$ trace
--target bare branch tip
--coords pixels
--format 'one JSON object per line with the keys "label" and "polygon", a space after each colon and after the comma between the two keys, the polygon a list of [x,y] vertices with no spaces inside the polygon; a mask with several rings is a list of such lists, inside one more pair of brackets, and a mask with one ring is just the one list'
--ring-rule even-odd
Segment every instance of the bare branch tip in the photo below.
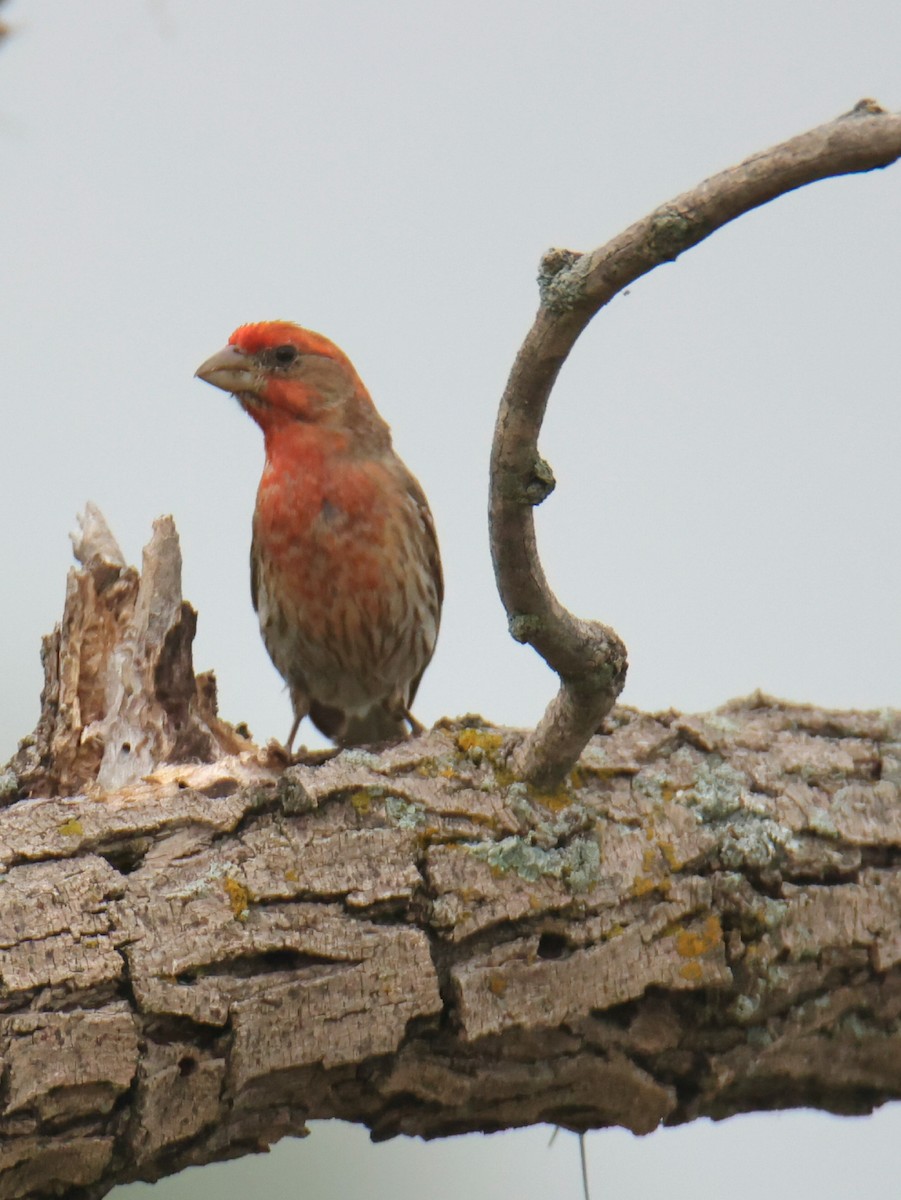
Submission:
{"label": "bare branch tip", "polygon": [[69,534],[75,559],[85,567],[92,562],[102,562],[118,569],[124,568],[126,564],[124,556],[101,510],[91,501],[87,501],[83,511],[76,517],[77,529]]}
{"label": "bare branch tip", "polygon": [[145,565],[150,561],[160,561],[174,566],[180,574],[182,561],[179,535],[172,514],[164,514],[153,521],[151,538],[143,549],[143,554]]}
{"label": "bare branch tip", "polygon": [[178,538],[178,532],[174,521],[174,517],[170,514],[164,514],[153,520],[153,537],[158,537],[164,538],[173,537]]}

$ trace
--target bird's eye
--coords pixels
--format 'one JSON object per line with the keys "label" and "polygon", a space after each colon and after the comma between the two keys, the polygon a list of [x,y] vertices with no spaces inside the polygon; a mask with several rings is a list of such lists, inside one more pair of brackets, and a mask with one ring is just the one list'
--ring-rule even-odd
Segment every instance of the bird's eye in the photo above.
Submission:
{"label": "bird's eye", "polygon": [[296,347],[290,344],[286,344],[276,348],[274,352],[274,358],[277,364],[281,366],[285,366],[289,365],[296,359],[298,352]]}

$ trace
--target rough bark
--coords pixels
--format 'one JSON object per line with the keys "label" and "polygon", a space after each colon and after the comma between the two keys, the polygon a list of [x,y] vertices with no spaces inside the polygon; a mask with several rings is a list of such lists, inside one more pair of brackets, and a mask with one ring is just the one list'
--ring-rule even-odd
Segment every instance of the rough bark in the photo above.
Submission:
{"label": "rough bark", "polygon": [[337,1117],[366,1124],[378,1139],[404,1133],[428,1137],[546,1122],[580,1130],[619,1123],[639,1133],[696,1118],[799,1105],[857,1114],[901,1093],[901,712],[839,713],[752,696],[700,717],[615,709],[559,789],[542,793],[515,778],[509,767],[523,734],[465,717],[378,753],[352,750],[291,765],[218,720],[210,677],[194,680],[190,649],[194,618],[180,596],[177,541],[170,520],[159,521],[139,580],[94,512],[75,546],[84,566],[70,574],[63,625],[44,644],[46,682],[40,723],[0,779],[5,806],[0,811],[0,1197],[100,1197],[117,1184],[263,1148],[314,1118]]}

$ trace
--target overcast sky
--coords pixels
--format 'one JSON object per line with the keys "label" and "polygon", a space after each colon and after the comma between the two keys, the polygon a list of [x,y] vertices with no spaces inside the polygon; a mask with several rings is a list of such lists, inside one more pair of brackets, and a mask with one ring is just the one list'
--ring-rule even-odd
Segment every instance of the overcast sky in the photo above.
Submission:
{"label": "overcast sky", "polygon": [[[222,715],[247,722],[259,740],[287,735],[291,706],[259,639],[248,588],[249,522],[263,454],[260,433],[229,398],[192,377],[239,323],[280,316],[330,335],[353,359],[431,500],[441,538],[448,594],[440,643],[415,708],[422,721],[473,710],[506,725],[534,723],[554,688],[537,656],[510,641],[491,575],[485,517],[488,452],[498,396],[536,307],[535,266],[546,247],[593,248],[663,201],[745,156],[848,110],[863,95],[901,106],[901,6],[894,0],[633,1],[469,0],[243,0],[14,0],[3,10],[15,33],[0,50],[0,260],[4,415],[1,761],[36,721],[40,688],[39,641],[61,615],[73,517],[89,497],[102,507],[128,558],[137,561],[155,515],[171,511],[183,538],[185,594],[200,611],[194,663],[218,672]],[[634,286],[594,321],[561,376],[541,442],[559,485],[539,514],[540,546],[553,587],[574,612],[611,622],[629,645],[631,667],[623,701],[644,708],[706,709],[758,686],[791,699],[859,707],[898,706],[901,659],[899,320],[901,165],[887,171],[816,184],[752,214]],[[892,1193],[898,1177],[901,1117],[895,1108],[868,1120],[842,1121],[811,1113],[747,1118],[635,1138],[616,1131],[588,1142],[595,1200],[653,1195],[821,1200]],[[307,1197],[311,1200],[578,1195],[577,1143],[567,1136],[546,1151],[547,1131],[370,1148],[363,1133],[334,1127],[256,1158],[157,1184],[153,1197]]]}

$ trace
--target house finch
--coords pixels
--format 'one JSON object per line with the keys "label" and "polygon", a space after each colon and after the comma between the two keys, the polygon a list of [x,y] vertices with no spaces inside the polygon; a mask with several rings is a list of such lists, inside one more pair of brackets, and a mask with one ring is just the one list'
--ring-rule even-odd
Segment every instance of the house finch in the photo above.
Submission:
{"label": "house finch", "polygon": [[233,332],[226,347],[209,359],[195,372],[201,379],[232,393],[264,432],[266,460],[255,503],[251,552],[251,594],[268,654],[289,687],[295,718],[287,744],[289,752],[300,721],[308,714],[321,731],[340,745],[356,745],[406,736],[406,727],[422,729],[409,710],[435,646],[443,594],[441,564],[431,513],[421,487],[392,448],[390,432],[347,356],[327,338],[288,322],[247,324]]}

